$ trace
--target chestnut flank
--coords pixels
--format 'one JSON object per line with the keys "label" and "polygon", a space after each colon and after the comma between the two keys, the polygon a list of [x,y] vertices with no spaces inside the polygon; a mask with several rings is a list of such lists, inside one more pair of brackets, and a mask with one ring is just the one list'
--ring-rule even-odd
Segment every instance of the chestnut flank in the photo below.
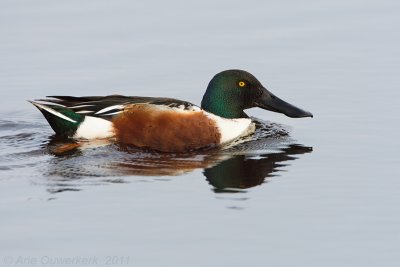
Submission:
{"label": "chestnut flank", "polygon": [[210,119],[200,111],[179,111],[171,109],[158,107],[154,105],[144,104],[137,104],[126,107],[126,109],[112,121],[115,129],[116,135],[120,142],[137,146],[137,147],[148,148],[165,152],[181,152],[193,150],[211,146],[219,145],[221,136],[215,122]]}

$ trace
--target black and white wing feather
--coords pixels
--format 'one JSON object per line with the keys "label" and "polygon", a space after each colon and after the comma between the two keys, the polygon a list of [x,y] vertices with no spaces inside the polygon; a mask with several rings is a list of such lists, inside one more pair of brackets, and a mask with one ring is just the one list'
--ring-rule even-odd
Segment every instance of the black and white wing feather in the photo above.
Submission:
{"label": "black and white wing feather", "polygon": [[114,95],[110,95],[108,96],[88,96],[84,97],[62,96],[48,96],[48,98],[39,100],[41,101],[66,107],[72,110],[76,113],[110,120],[114,116],[122,112],[127,105],[138,104],[149,104],[158,105],[185,110],[198,110],[199,107],[189,102],[171,98],[145,97]]}

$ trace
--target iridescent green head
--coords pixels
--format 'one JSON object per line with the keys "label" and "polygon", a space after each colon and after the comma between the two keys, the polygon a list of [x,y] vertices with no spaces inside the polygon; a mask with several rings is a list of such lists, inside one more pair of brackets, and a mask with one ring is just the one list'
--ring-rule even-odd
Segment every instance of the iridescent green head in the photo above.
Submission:
{"label": "iridescent green head", "polygon": [[280,99],[267,90],[252,74],[242,70],[226,70],[215,75],[209,84],[201,102],[201,107],[206,111],[225,118],[246,118],[247,116],[244,112],[244,110],[254,107],[259,107],[268,110],[281,113],[293,118],[306,117],[313,117],[311,113],[296,107]]}

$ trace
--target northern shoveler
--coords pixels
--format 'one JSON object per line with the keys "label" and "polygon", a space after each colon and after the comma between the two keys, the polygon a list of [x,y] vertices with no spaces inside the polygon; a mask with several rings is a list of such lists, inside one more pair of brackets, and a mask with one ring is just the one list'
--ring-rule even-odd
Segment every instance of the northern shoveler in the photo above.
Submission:
{"label": "northern shoveler", "polygon": [[204,95],[200,107],[185,101],[169,98],[126,96],[117,95],[80,97],[66,96],[49,96],[45,99],[30,102],[38,108],[43,114],[56,134],[65,138],[88,139],[115,138],[118,142],[165,152],[180,152],[222,145],[254,132],[255,126],[243,110],[254,107],[258,107],[275,112],[279,112],[293,118],[312,117],[311,113],[296,107],[280,99],[267,90],[252,74],[242,70],[226,70],[215,75],[210,82]]}

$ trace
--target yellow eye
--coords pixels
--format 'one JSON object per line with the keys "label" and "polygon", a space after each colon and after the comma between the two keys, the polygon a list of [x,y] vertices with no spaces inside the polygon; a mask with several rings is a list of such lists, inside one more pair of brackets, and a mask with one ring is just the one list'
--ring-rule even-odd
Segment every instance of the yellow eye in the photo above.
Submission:
{"label": "yellow eye", "polygon": [[241,87],[244,87],[245,86],[245,82],[241,81],[237,84]]}

